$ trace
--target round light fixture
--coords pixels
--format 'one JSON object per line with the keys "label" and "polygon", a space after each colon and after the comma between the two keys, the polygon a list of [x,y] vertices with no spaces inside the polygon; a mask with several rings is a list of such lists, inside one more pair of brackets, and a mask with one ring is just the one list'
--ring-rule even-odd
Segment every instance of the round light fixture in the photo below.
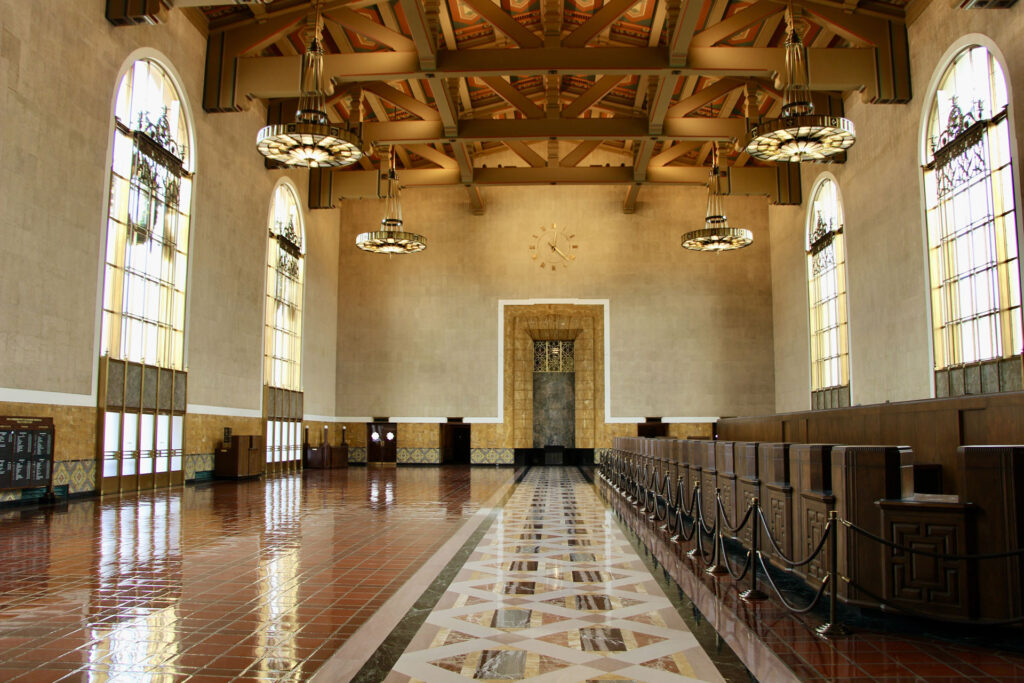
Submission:
{"label": "round light fixture", "polygon": [[808,87],[809,77],[806,48],[801,39],[790,7],[786,11],[787,33],[785,45],[787,80],[783,90],[783,104],[780,117],[751,127],[744,151],[752,157],[763,161],[780,162],[822,161],[841,153],[853,145],[856,140],[854,124],[850,120],[840,116],[815,114]]}
{"label": "round light fixture", "polygon": [[340,127],[324,123],[297,122],[265,126],[259,131],[257,139],[257,150],[267,158],[289,166],[319,168],[348,166],[356,162],[363,156],[359,139],[352,133]]}
{"label": "round light fixture", "polygon": [[712,151],[712,164],[708,186],[707,209],[704,228],[688,232],[681,236],[681,247],[695,251],[718,252],[743,248],[753,243],[753,235],[750,230],[742,228],[729,228],[724,210],[721,192],[718,153],[718,148],[716,143]]}
{"label": "round light fixture", "polygon": [[257,135],[257,149],[264,157],[291,167],[323,168],[348,166],[358,161],[363,156],[361,140],[354,133],[341,127],[330,124],[325,109],[325,98],[322,87],[324,53],[319,40],[320,20],[318,8],[315,34],[307,51],[303,54],[300,76],[300,98],[295,122],[264,126]]}
{"label": "round light fixture", "polygon": [[400,196],[400,189],[394,169],[394,160],[391,158],[389,171],[386,180],[387,184],[385,217],[381,220],[381,229],[359,234],[356,239],[356,246],[365,251],[384,254],[408,254],[420,252],[426,248],[426,237],[420,234],[402,231],[403,223]]}

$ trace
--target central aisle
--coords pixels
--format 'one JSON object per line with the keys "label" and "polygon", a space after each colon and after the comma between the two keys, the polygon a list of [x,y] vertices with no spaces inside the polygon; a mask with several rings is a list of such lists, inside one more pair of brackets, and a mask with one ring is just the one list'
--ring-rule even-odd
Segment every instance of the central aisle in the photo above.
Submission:
{"label": "central aisle", "polygon": [[477,680],[584,681],[641,681],[724,680],[615,523],[613,515],[575,468],[532,468],[395,665],[387,681],[426,681],[434,683]]}

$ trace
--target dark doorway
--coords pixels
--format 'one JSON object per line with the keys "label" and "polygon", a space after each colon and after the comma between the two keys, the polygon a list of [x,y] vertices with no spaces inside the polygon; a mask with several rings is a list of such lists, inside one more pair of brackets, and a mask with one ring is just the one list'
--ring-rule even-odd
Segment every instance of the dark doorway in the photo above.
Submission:
{"label": "dark doorway", "polygon": [[394,465],[397,461],[397,429],[395,423],[383,422],[367,423],[367,463],[371,465]]}
{"label": "dark doorway", "polygon": [[441,425],[442,464],[471,464],[471,425],[460,423],[447,423]]}

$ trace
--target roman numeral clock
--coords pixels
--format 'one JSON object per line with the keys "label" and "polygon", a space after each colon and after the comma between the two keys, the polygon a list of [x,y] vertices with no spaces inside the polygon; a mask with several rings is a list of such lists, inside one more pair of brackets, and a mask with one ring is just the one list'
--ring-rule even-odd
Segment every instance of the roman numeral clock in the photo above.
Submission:
{"label": "roman numeral clock", "polygon": [[576,260],[578,245],[575,241],[575,235],[552,224],[550,228],[541,227],[538,233],[533,234],[528,248],[530,257],[541,269],[553,271],[566,268]]}

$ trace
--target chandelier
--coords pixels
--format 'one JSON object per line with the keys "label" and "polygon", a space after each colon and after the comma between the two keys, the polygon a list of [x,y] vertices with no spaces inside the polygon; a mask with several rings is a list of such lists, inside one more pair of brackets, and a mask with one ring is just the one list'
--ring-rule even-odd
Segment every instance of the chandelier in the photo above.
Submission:
{"label": "chandelier", "polygon": [[682,246],[689,250],[716,252],[739,249],[750,245],[753,241],[752,231],[741,228],[729,228],[723,205],[723,199],[721,194],[717,143],[715,143],[712,152],[712,166],[708,186],[707,209],[704,228],[685,233],[682,237]]}
{"label": "chandelier", "polygon": [[323,168],[348,166],[358,161],[363,155],[361,142],[358,136],[346,129],[330,124],[325,109],[325,97],[322,87],[324,53],[320,42],[321,22],[318,2],[314,35],[307,50],[302,56],[301,75],[301,91],[295,123],[268,125],[260,130],[257,137],[257,149],[263,156],[291,167]]}
{"label": "chandelier", "polygon": [[389,168],[386,179],[385,215],[381,222],[381,229],[360,234],[356,237],[356,246],[364,251],[387,254],[406,254],[420,252],[426,248],[426,238],[419,234],[402,231],[403,223],[399,184],[396,175],[392,150],[389,161]]}
{"label": "chandelier", "polygon": [[783,104],[780,117],[751,127],[745,150],[750,156],[764,161],[783,162],[822,161],[847,149],[855,143],[855,130],[852,121],[843,117],[814,114],[814,106],[810,96],[807,51],[796,29],[791,6],[786,11],[787,33],[785,45],[787,80],[783,90]]}

